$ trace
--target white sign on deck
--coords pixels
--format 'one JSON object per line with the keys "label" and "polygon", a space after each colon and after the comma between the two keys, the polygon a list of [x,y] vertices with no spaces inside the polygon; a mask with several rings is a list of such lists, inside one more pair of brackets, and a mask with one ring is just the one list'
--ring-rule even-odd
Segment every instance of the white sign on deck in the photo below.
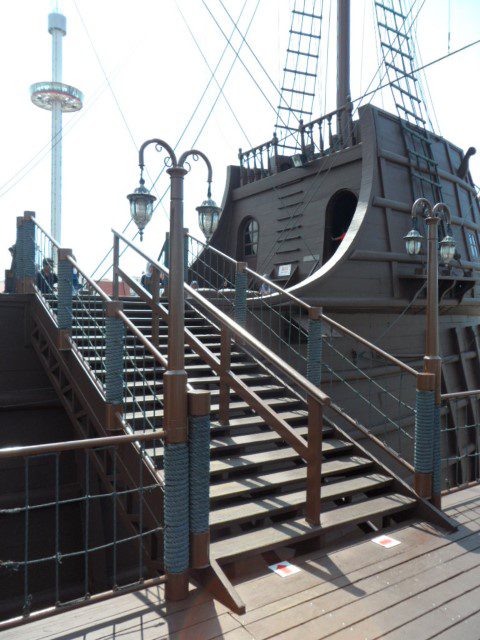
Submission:
{"label": "white sign on deck", "polygon": [[372,539],[372,543],[373,542],[383,547],[388,549],[398,545],[401,544],[401,541],[397,540],[385,535],[383,535]]}
{"label": "white sign on deck", "polygon": [[300,567],[293,565],[287,561],[283,561],[276,564],[270,565],[268,568],[276,573],[282,577],[287,577],[301,571]]}

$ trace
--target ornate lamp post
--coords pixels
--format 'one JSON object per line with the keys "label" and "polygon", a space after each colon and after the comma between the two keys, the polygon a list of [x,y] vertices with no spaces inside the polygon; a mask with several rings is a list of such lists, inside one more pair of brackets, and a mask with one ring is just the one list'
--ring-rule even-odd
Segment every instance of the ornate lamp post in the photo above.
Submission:
{"label": "ornate lamp post", "polygon": [[[190,169],[187,159],[191,157],[195,160],[201,158],[206,162],[208,173],[208,188],[207,201],[210,201],[212,174],[211,164],[206,155],[197,150],[190,150],[183,153],[178,160],[173,149],[163,140],[155,138],[143,143],[139,150],[140,186],[131,194],[127,196],[130,202],[131,214],[141,233],[152,216],[155,197],[145,188],[143,176],[145,148],[153,144],[158,152],[165,150],[169,156],[165,160],[171,180],[169,284],[168,291],[169,308],[168,325],[168,370],[164,373],[163,380],[164,411],[163,426],[166,432],[166,439],[164,452],[165,474],[165,484],[172,483],[171,490],[186,460],[188,475],[188,451],[186,443],[188,436],[187,377],[185,369],[184,338],[184,243],[183,220],[183,199],[184,177]],[[178,565],[178,553],[171,566],[167,566],[167,557],[165,557],[167,580],[168,599],[175,600],[184,598],[188,592],[188,556],[186,560],[187,566]],[[175,544],[175,538],[185,535],[184,530],[173,517],[171,523],[165,522],[165,534],[166,544]],[[182,493],[177,495],[177,513],[179,504],[185,507],[188,521],[188,491],[186,496]],[[176,491],[170,491],[169,495],[174,496]]]}
{"label": "ornate lamp post", "polygon": [[[451,217],[449,209],[444,203],[437,203],[433,208],[427,199],[421,198],[415,201],[412,208],[412,229],[405,237],[407,254],[412,255],[419,255],[423,239],[418,230],[418,216],[422,215],[425,219],[428,226],[427,253],[427,298],[426,321],[426,342],[424,364],[425,373],[435,374],[435,398],[433,436],[433,477],[431,490],[432,502],[439,508],[441,504],[441,476],[440,430],[441,374],[442,362],[439,350],[438,263],[439,245],[441,260],[448,265],[454,259],[456,250],[451,228]],[[438,226],[442,217],[446,223],[447,233],[440,243],[438,239]]]}

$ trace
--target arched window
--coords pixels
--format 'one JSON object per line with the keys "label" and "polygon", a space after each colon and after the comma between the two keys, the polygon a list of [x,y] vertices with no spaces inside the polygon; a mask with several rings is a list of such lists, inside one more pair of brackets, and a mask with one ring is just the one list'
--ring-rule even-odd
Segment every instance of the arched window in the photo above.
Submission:
{"label": "arched window", "polygon": [[326,207],[325,222],[324,248],[323,255],[323,263],[327,262],[334,254],[343,240],[349,227],[357,206],[358,198],[354,193],[346,189],[341,189],[334,194],[330,199]]}
{"label": "arched window", "polygon": [[244,223],[243,232],[243,254],[245,258],[252,256],[256,256],[258,251],[259,228],[258,223],[254,218],[250,218]]}

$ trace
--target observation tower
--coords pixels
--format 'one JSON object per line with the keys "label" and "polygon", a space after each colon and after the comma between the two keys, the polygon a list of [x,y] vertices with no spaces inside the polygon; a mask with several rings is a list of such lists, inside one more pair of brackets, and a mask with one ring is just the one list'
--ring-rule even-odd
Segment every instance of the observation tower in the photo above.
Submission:
{"label": "observation tower", "polygon": [[74,112],[80,110],[83,105],[83,93],[76,88],[62,83],[62,39],[66,34],[66,18],[62,14],[55,12],[48,15],[48,30],[52,37],[52,81],[36,83],[30,87],[31,100],[36,106],[52,111],[51,176],[51,234],[57,242],[61,243],[61,191],[62,169],[62,112]]}

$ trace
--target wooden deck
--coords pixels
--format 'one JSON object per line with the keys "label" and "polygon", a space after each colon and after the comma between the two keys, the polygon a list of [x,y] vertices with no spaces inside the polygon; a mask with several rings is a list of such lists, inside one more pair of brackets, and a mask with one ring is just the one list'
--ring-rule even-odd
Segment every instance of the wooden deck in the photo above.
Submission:
{"label": "wooden deck", "polygon": [[[385,549],[371,542],[370,538],[337,551],[318,550],[292,560],[302,571],[284,579],[263,568],[252,578],[240,580],[236,588],[246,604],[247,612],[242,616],[231,614],[226,608],[194,589],[187,601],[166,607],[161,588],[131,594],[1,633],[0,640],[77,640],[121,639],[126,640],[157,640],[162,638],[200,640],[219,638],[238,640],[273,638],[277,640],[305,640],[325,638],[359,640],[380,638],[384,640],[404,639],[479,640],[480,634],[480,486],[449,495],[444,501],[448,514],[457,520],[460,530],[448,536],[424,524],[408,523],[390,533],[402,543],[390,549]],[[268,562],[277,561],[273,555]]]}

